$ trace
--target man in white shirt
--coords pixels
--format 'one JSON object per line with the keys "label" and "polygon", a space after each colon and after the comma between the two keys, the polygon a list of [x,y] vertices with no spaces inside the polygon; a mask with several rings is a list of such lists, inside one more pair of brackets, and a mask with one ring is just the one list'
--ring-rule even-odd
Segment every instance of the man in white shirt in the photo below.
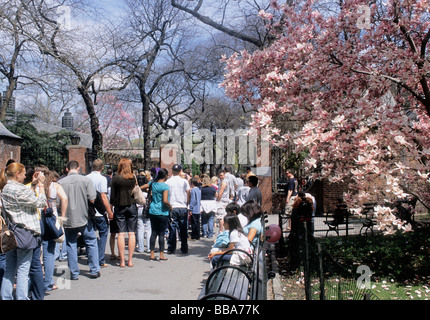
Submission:
{"label": "man in white shirt", "polygon": [[113,218],[113,213],[110,207],[109,201],[107,197],[108,185],[107,178],[101,174],[104,167],[104,162],[100,159],[94,160],[92,165],[93,171],[89,174],[87,176],[93,183],[96,191],[99,192],[104,206],[107,212],[99,212],[95,209],[96,213],[93,221],[95,230],[98,230],[99,236],[98,244],[99,258],[99,262],[101,267],[105,267],[109,266],[105,262],[105,249],[109,232],[109,228],[108,217],[105,215],[108,214],[110,220],[114,219]]}
{"label": "man in white shirt", "polygon": [[231,200],[233,200],[235,196],[237,187],[237,184],[235,176],[232,173],[231,175],[231,170],[230,166],[226,166],[225,169],[225,181],[228,183],[230,195],[229,196]]}
{"label": "man in white shirt", "polygon": [[188,234],[188,205],[190,201],[190,186],[187,180],[180,177],[182,169],[181,165],[175,164],[172,168],[172,176],[165,182],[169,187],[169,201],[173,209],[172,212],[172,220],[169,231],[168,248],[168,254],[174,254],[176,250],[177,240],[176,235],[178,230],[181,243],[181,252],[184,254],[188,253],[188,246],[187,242]]}

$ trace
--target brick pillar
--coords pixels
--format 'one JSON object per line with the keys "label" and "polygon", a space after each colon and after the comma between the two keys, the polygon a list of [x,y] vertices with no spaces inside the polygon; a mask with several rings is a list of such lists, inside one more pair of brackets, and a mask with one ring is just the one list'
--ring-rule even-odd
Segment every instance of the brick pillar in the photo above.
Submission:
{"label": "brick pillar", "polygon": [[7,161],[11,159],[15,160],[17,162],[21,162],[21,156],[20,158],[21,152],[21,142],[17,140],[1,139],[0,140],[0,168],[5,168]]}
{"label": "brick pillar", "polygon": [[69,156],[68,160],[71,161],[73,160],[78,162],[80,167],[80,173],[83,174],[87,174],[86,169],[87,168],[86,157],[87,148],[83,146],[77,145],[70,145],[72,146],[68,146]]}
{"label": "brick pillar", "polygon": [[257,175],[259,179],[259,187],[262,193],[262,201],[263,203],[262,208],[263,212],[272,213],[272,179],[271,156],[271,147],[268,141],[263,140],[263,136],[260,132],[258,139],[257,152],[256,176]]}
{"label": "brick pillar", "polygon": [[174,164],[180,164],[180,153],[176,144],[165,144],[160,146],[160,167],[168,170],[169,175],[173,174],[172,173],[172,168]]}

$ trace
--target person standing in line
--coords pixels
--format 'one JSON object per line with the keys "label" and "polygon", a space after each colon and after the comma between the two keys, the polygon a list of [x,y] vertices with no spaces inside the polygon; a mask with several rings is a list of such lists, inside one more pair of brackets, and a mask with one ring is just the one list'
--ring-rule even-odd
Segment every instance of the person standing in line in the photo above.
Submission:
{"label": "person standing in line", "polygon": [[256,175],[251,171],[251,167],[246,167],[246,177],[244,178],[248,179],[251,175],[252,176]]}
{"label": "person standing in line", "polygon": [[107,195],[108,191],[108,182],[106,177],[101,174],[104,168],[104,164],[101,159],[97,159],[93,161],[92,168],[93,171],[89,174],[87,176],[93,183],[96,191],[100,193],[101,199],[106,210],[106,212],[98,212],[96,208],[96,213],[93,221],[95,230],[98,230],[99,238],[98,242],[99,258],[99,263],[101,267],[106,267],[108,266],[105,261],[105,251],[109,233],[109,220],[113,220],[113,215]]}
{"label": "person standing in line", "polygon": [[[59,183],[55,182],[55,176],[54,171],[43,171],[46,178],[45,186],[48,205],[53,211],[55,216],[63,222],[65,218],[68,204],[68,199],[63,188]],[[45,292],[49,292],[58,288],[54,283],[53,277],[55,269],[55,258],[57,243],[53,240],[43,240],[43,257],[44,279],[44,285]],[[58,214],[58,207],[60,210],[61,215]],[[57,199],[60,199],[59,204]]]}
{"label": "person standing in line", "polygon": [[237,186],[236,180],[235,176],[231,173],[231,168],[230,166],[226,166],[225,169],[225,179],[228,184],[229,188],[230,195],[230,200],[234,200],[235,198]]}
{"label": "person standing in line", "polygon": [[218,182],[219,178],[217,176],[213,176],[211,179],[211,185],[216,189],[214,190],[218,191]]}
{"label": "person standing in line", "polygon": [[156,239],[158,236],[160,254],[159,258],[161,262],[169,260],[164,257],[165,238],[163,237],[168,226],[170,214],[172,208],[169,202],[169,187],[165,182],[168,176],[168,173],[166,169],[162,168],[158,172],[157,176],[149,182],[149,192],[152,198],[149,209],[149,217],[151,221],[150,253],[150,260],[157,260],[155,256],[155,245]]}
{"label": "person standing in line", "polygon": [[[41,259],[42,255],[42,248],[44,228],[43,227],[43,223],[41,219],[42,214],[42,210],[38,209],[37,210],[39,218],[39,222],[41,226],[42,233],[40,241],[33,251],[32,261],[31,262],[29,276],[30,280],[29,293],[29,299],[34,300],[43,300],[45,296],[45,291],[44,272]],[[44,185],[45,195],[48,199],[49,188],[47,179],[46,179],[49,175],[49,169],[45,166],[39,166],[34,168],[32,179],[32,181],[26,184],[26,187],[33,191],[37,197],[39,192],[37,177],[40,175],[45,176],[45,181]]]}
{"label": "person standing in line", "polygon": [[84,176],[79,173],[79,162],[72,160],[67,165],[68,175],[59,180],[69,200],[66,215],[67,220],[63,224],[66,236],[66,241],[68,261],[68,265],[71,275],[71,280],[78,280],[80,272],[78,264],[78,251],[77,244],[78,234],[80,232],[87,248],[88,262],[90,270],[90,278],[95,279],[101,276],[100,271],[97,237],[94,228],[93,223],[88,214],[88,201],[94,202],[97,196],[96,191],[92,182],[88,177]]}
{"label": "person standing in line", "polygon": [[[151,226],[149,217],[149,213],[146,211],[145,213],[145,208],[147,208],[147,204],[143,205],[137,204],[138,212],[138,217],[136,237],[137,245],[136,252],[142,253],[145,252],[150,253],[150,246]],[[141,178],[137,180],[138,184],[142,191],[146,196],[148,202],[148,186],[149,182],[152,178],[149,171],[142,171],[139,176]],[[144,248],[146,244],[146,249]]]}
{"label": "person standing in line", "polygon": [[[250,186],[249,188],[248,183],[248,182],[247,180],[243,182],[242,186],[238,188],[236,195],[236,203],[240,206],[241,206],[246,202],[249,195]],[[243,179],[242,178],[238,178],[238,179],[243,181]]]}
{"label": "person standing in line", "polygon": [[248,201],[254,200],[259,206],[262,206],[262,195],[261,191],[258,186],[258,181],[259,183],[258,177],[254,175],[255,176],[250,176],[248,179],[248,184],[250,188],[248,195],[249,196],[245,199]]}
{"label": "person standing in line", "polygon": [[103,175],[106,177],[107,181],[108,189],[110,188],[113,174],[113,172],[112,168],[107,168],[106,171],[106,175]]}
{"label": "person standing in line", "polygon": [[178,230],[181,243],[181,251],[184,255],[188,253],[188,245],[187,241],[188,235],[188,205],[190,202],[190,186],[187,180],[181,178],[180,173],[182,169],[181,165],[175,164],[172,168],[172,176],[165,182],[169,187],[169,201],[172,208],[172,219],[169,232],[168,245],[168,254],[175,254],[177,243],[177,239],[176,235]]}
{"label": "person standing in line", "polygon": [[204,177],[202,182],[201,197],[201,206],[202,210],[201,214],[202,224],[203,237],[211,238],[215,234],[213,233],[214,221],[214,216],[217,209],[216,202],[216,191],[215,187],[211,183],[211,179],[208,177]]}
{"label": "person standing in line", "polygon": [[120,260],[120,267],[125,267],[125,234],[128,233],[128,267],[133,267],[132,259],[136,244],[136,238],[135,234],[137,229],[137,222],[138,212],[135,200],[132,196],[132,191],[136,185],[136,178],[133,173],[132,163],[130,159],[124,158],[119,161],[117,173],[112,179],[110,203],[114,206],[114,219],[116,222],[119,230],[118,237],[118,248]]}
{"label": "person standing in line", "polygon": [[16,228],[23,228],[33,234],[35,238],[33,242],[35,246],[27,248],[16,248],[6,253],[6,264],[1,287],[1,294],[2,300],[13,300],[14,281],[16,277],[16,299],[21,300],[28,300],[30,264],[32,260],[34,247],[37,247],[37,243],[42,231],[37,210],[46,207],[47,203],[44,187],[44,184],[46,179],[44,175],[38,175],[36,179],[39,190],[38,196],[30,189],[26,187],[23,183],[26,176],[25,166],[17,162],[13,162],[0,172],[0,186],[2,205],[2,215],[5,215],[9,221],[16,225]]}
{"label": "person standing in line", "polygon": [[223,226],[224,222],[224,217],[227,213],[225,209],[227,205],[231,202],[230,197],[230,193],[229,186],[225,178],[225,171],[220,171],[219,174],[219,184],[217,196],[216,200],[217,202],[217,209],[216,218],[219,222],[219,232],[225,231]]}
{"label": "person standing in line", "polygon": [[191,239],[194,240],[200,240],[200,235],[201,201],[201,191],[199,187],[201,184],[197,178],[193,178],[191,181],[190,202],[189,206],[191,217],[191,228],[192,226]]}

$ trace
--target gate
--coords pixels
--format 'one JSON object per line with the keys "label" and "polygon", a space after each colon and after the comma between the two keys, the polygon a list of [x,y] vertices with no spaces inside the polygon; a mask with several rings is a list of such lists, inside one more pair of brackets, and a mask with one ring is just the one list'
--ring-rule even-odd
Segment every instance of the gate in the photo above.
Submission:
{"label": "gate", "polygon": [[59,148],[45,147],[40,147],[29,150],[25,150],[21,151],[21,163],[28,167],[34,167],[39,165],[43,165],[47,166],[50,170],[54,170],[61,175],[68,160],[68,153],[66,149]]}

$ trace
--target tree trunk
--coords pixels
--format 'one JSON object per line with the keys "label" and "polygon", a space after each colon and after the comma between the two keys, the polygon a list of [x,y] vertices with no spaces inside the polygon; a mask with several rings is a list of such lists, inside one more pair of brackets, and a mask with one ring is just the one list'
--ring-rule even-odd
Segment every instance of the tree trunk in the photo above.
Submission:
{"label": "tree trunk", "polygon": [[10,77],[9,80],[9,85],[6,92],[6,95],[4,96],[2,104],[0,106],[0,120],[3,121],[5,120],[6,116],[7,108],[12,98],[12,96],[16,86],[16,78],[12,77]]}
{"label": "tree trunk", "polygon": [[101,159],[105,158],[104,157],[103,146],[103,137],[100,131],[99,126],[99,120],[96,114],[93,101],[90,96],[90,95],[86,89],[80,86],[79,85],[78,90],[82,97],[84,101],[88,114],[90,118],[90,123],[92,138],[93,139],[92,144],[92,149],[97,152],[97,157]]}
{"label": "tree trunk", "polygon": [[143,164],[145,170],[149,170],[150,163],[151,159],[150,134],[149,113],[150,113],[149,102],[149,98],[144,91],[144,86],[140,84],[139,89],[142,105],[142,118],[143,140],[143,145],[144,153]]}

